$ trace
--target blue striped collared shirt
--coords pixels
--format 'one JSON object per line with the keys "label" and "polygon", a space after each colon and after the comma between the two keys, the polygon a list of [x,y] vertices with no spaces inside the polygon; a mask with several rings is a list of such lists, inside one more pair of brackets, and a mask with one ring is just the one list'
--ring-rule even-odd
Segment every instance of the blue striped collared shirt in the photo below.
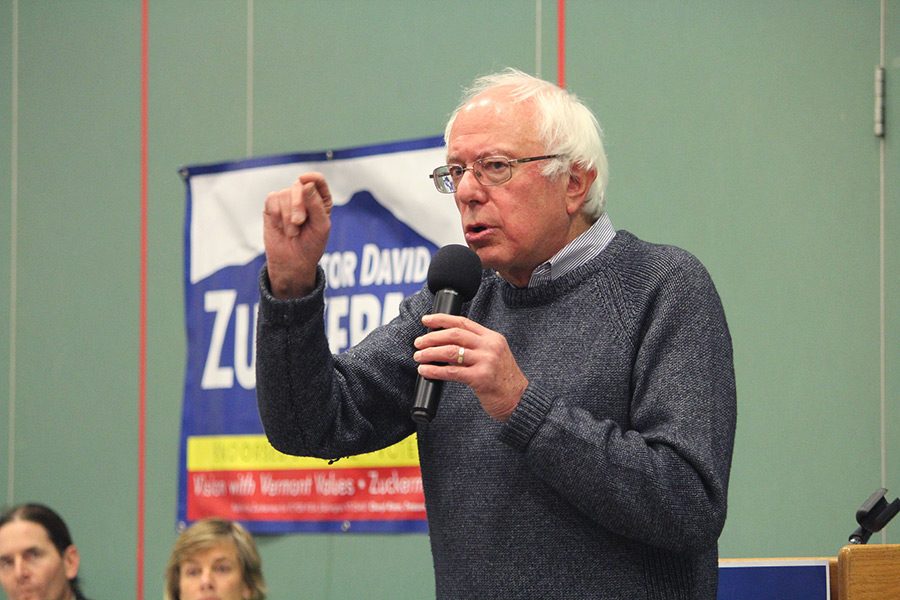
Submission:
{"label": "blue striped collared shirt", "polygon": [[551,258],[537,267],[532,274],[527,287],[534,287],[546,283],[566,274],[583,265],[601,253],[612,240],[616,233],[608,215],[605,211],[593,225],[565,246]]}

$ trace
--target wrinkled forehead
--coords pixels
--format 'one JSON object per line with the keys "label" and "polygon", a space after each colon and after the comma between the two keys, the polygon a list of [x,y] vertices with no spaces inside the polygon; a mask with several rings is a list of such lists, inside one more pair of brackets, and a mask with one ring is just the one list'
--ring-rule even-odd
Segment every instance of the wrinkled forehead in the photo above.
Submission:
{"label": "wrinkled forehead", "polygon": [[535,107],[531,100],[517,102],[507,93],[502,90],[491,90],[478,95],[462,106],[456,116],[450,130],[447,148],[449,159],[472,159],[496,154],[509,155],[541,148],[535,116]]}

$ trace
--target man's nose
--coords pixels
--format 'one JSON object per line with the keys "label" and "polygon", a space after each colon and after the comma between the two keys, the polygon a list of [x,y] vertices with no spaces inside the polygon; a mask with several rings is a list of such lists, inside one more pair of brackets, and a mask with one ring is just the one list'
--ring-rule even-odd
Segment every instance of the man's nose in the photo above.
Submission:
{"label": "man's nose", "polygon": [[474,168],[465,171],[457,183],[455,196],[457,200],[462,203],[467,203],[475,201],[483,201],[485,191],[484,187],[475,174]]}
{"label": "man's nose", "polygon": [[30,575],[30,570],[27,564],[20,556],[15,559],[14,569],[14,573],[17,580],[22,580],[27,579]]}

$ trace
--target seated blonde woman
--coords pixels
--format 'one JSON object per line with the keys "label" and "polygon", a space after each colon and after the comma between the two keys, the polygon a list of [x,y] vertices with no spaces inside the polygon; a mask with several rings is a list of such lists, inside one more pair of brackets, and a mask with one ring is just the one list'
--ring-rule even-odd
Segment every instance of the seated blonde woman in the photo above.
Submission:
{"label": "seated blonde woman", "polygon": [[259,555],[253,537],[240,524],[223,519],[207,518],[196,522],[180,534],[174,545],[166,570],[166,600],[200,600],[213,597],[223,600],[265,600],[266,589]]}

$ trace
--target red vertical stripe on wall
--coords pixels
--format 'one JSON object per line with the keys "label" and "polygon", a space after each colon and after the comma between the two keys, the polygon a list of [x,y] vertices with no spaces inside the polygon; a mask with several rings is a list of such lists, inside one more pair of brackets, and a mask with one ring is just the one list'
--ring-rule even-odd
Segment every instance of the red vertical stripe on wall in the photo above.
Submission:
{"label": "red vertical stripe on wall", "polygon": [[557,84],[564,89],[566,84],[565,71],[565,0],[557,0],[557,69],[558,79]]}
{"label": "red vertical stripe on wall", "polygon": [[138,427],[137,510],[136,585],[135,596],[136,600],[143,600],[144,576],[145,518],[146,397],[147,361],[147,229],[148,183],[148,100],[149,78],[149,0],[141,0],[141,36],[140,135],[140,285],[139,318]]}

